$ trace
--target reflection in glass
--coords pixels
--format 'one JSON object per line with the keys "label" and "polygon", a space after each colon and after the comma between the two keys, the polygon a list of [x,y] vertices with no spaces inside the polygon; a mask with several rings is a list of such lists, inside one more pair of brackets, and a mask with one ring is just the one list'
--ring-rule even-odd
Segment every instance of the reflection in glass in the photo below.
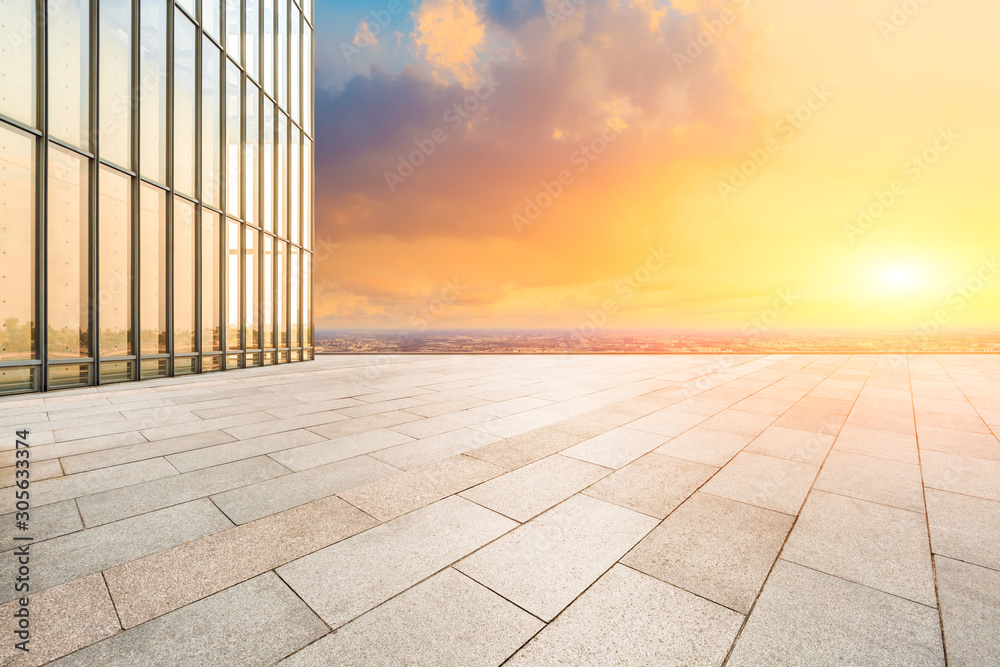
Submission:
{"label": "reflection in glass", "polygon": [[303,135],[302,186],[302,245],[306,248],[312,248],[312,242],[313,230],[312,223],[312,181],[311,177],[312,171],[312,142]]}
{"label": "reflection in glass", "polygon": [[240,146],[241,126],[240,122],[241,104],[241,71],[231,62],[227,61],[226,90],[226,151],[227,179],[226,210],[231,216],[240,217],[240,175],[241,157]]}
{"label": "reflection in glass", "polygon": [[260,225],[259,201],[258,196],[259,172],[259,117],[258,113],[259,91],[257,87],[248,80],[246,84],[246,102],[244,119],[245,123],[244,172],[245,181],[244,186],[244,215],[246,222],[256,225]]}
{"label": "reflection in glass", "polygon": [[263,228],[267,231],[273,231],[274,185],[273,183],[274,165],[274,104],[265,96],[263,102],[263,114],[261,143],[262,163],[261,167],[262,189],[261,215]]}
{"label": "reflection in glass", "polygon": [[175,15],[174,34],[174,136],[173,140],[174,168],[174,190],[188,195],[195,196],[195,150],[196,88],[195,67],[196,27],[178,11]]}
{"label": "reflection in glass", "polygon": [[274,292],[274,241],[272,237],[264,234],[263,257],[262,265],[263,273],[262,305],[263,311],[263,348],[274,348],[274,318],[273,314],[274,302],[273,296]]}
{"label": "reflection in glass", "polygon": [[289,44],[290,48],[289,63],[290,96],[289,111],[291,118],[297,122],[301,122],[300,109],[300,82],[299,69],[301,61],[300,41],[299,36],[301,19],[299,11],[293,4],[290,10],[290,31]]}
{"label": "reflection in glass", "polygon": [[263,88],[268,94],[273,96],[274,92],[273,78],[274,72],[274,0],[262,0],[263,14],[262,47],[261,67]]}
{"label": "reflection in glass", "polygon": [[48,345],[50,358],[72,358],[89,356],[89,272],[88,193],[89,185],[87,160],[79,155],[51,144],[48,155],[48,173],[47,196],[48,210],[47,263]]}
{"label": "reflection in glass", "polygon": [[98,284],[98,307],[100,327],[99,348],[102,357],[130,355],[132,351],[130,336],[132,290],[131,269],[131,178],[108,167],[101,167],[98,187],[99,261]]}
{"label": "reflection in glass", "polygon": [[174,351],[178,353],[197,352],[195,313],[196,302],[195,259],[195,208],[194,204],[180,197],[175,197],[173,213],[173,309]]}
{"label": "reflection in glass", "polygon": [[290,199],[289,216],[289,237],[292,243],[299,243],[299,236],[301,223],[299,202],[301,195],[299,179],[301,168],[300,143],[300,131],[292,125],[290,131],[291,136],[289,178],[289,195]]}
{"label": "reflection in glass", "polygon": [[221,216],[206,209],[202,209],[201,222],[202,324],[202,352],[212,352],[221,350],[221,269],[220,265],[221,247]]}
{"label": "reflection in glass", "polygon": [[259,45],[259,27],[258,0],[245,0],[245,5],[244,9],[245,17],[244,37],[245,49],[245,67],[247,74],[255,79],[258,77]]}
{"label": "reflection in glass", "polygon": [[221,0],[202,0],[202,26],[205,32],[213,37],[220,42]]}
{"label": "reflection in glass", "polygon": [[249,227],[245,227],[245,234],[244,273],[246,334],[245,343],[247,349],[256,349],[260,348],[259,329],[259,319],[258,312],[260,305],[260,292],[258,280],[258,236],[259,232]]}
{"label": "reflection in glass", "polygon": [[276,87],[276,100],[281,108],[287,109],[287,87],[288,83],[287,68],[288,0],[275,0],[277,7],[277,24],[276,28],[277,42],[277,54],[275,79]]}
{"label": "reflection in glass", "polygon": [[35,358],[35,233],[36,223],[35,200],[35,137],[0,123],[0,336],[0,361]]}
{"label": "reflection in glass", "polygon": [[3,0],[3,16],[0,20],[0,113],[31,126],[36,126],[36,38],[37,34],[35,0]]}
{"label": "reflection in glass", "polygon": [[303,42],[302,49],[302,66],[301,70],[302,74],[302,127],[305,132],[311,134],[312,130],[312,107],[313,103],[312,96],[312,34],[311,30],[307,29],[303,31],[302,38]]}
{"label": "reflection in glass", "polygon": [[240,224],[235,220],[227,219],[227,263],[226,286],[227,298],[226,303],[227,349],[231,350],[241,348],[240,331],[240,294],[241,266],[240,237]]}
{"label": "reflection in glass", "polygon": [[139,121],[140,141],[139,150],[141,175],[161,183],[166,184],[167,138],[167,52],[166,34],[167,6],[165,0],[141,0],[140,5],[140,48]]}
{"label": "reflection in glass", "polygon": [[100,0],[100,21],[99,58],[101,75],[99,81],[100,152],[102,158],[131,169],[131,63],[132,13],[131,0]]}
{"label": "reflection in glass", "polygon": [[222,140],[221,133],[221,51],[207,38],[203,37],[202,54],[202,201],[217,208],[221,206],[221,144]]}
{"label": "reflection in glass", "polygon": [[300,343],[299,314],[300,316],[299,297],[299,282],[301,273],[300,258],[300,249],[292,245],[291,249],[289,290],[290,330],[290,347],[298,347]]}
{"label": "reflection in glass", "polygon": [[166,296],[167,292],[166,272],[167,266],[167,196],[164,190],[143,182],[140,187],[139,209],[139,298],[140,354],[157,354],[167,352],[166,336],[167,322]]}
{"label": "reflection in glass", "polygon": [[285,290],[287,273],[286,269],[287,265],[288,249],[288,242],[278,241],[278,250],[276,268],[275,308],[276,316],[276,323],[278,331],[277,344],[278,347],[287,347],[287,339]]}
{"label": "reflection in glass", "polygon": [[240,0],[225,0],[226,40],[226,52],[237,64],[241,63],[241,14]]}
{"label": "reflection in glass", "polygon": [[279,112],[277,126],[277,173],[276,192],[277,196],[276,231],[279,236],[287,238],[286,223],[288,212],[288,146],[287,133],[288,121],[285,115]]}
{"label": "reflection in glass", "polygon": [[302,314],[303,346],[312,346],[313,342],[312,335],[312,310],[311,305],[312,267],[312,253],[303,253],[302,286]]}
{"label": "reflection in glass", "polygon": [[89,3],[85,0],[66,0],[48,3],[48,80],[49,132],[55,137],[85,150],[89,150],[89,24]]}

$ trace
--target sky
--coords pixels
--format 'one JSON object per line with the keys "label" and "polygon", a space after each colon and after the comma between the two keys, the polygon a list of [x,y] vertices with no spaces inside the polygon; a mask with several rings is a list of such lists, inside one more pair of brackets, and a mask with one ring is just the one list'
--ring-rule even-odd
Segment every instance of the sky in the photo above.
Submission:
{"label": "sky", "polygon": [[316,327],[330,329],[576,328],[588,322],[614,329],[667,329],[730,332],[804,330],[926,331],[995,330],[1000,317],[1000,164],[1000,84],[999,3],[983,0],[316,0]]}

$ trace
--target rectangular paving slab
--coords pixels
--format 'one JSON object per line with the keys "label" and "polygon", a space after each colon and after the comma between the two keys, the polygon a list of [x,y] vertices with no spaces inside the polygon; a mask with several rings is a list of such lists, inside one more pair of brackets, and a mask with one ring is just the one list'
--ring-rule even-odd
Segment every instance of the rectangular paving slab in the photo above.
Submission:
{"label": "rectangular paving slab", "polygon": [[603,433],[564,450],[563,455],[575,458],[608,468],[616,469],[621,468],[658,447],[669,439],[665,436],[622,427]]}
{"label": "rectangular paving slab", "polygon": [[1000,633],[996,632],[1000,624],[1000,571],[981,567],[942,557],[935,557],[944,633],[949,665],[968,667],[1000,664]]}
{"label": "rectangular paving slab", "polygon": [[714,467],[652,452],[640,458],[594,484],[583,492],[587,495],[661,519],[665,517],[686,499],[718,470]]}
{"label": "rectangular paving slab", "polygon": [[815,465],[748,452],[741,452],[702,487],[705,492],[792,515],[797,515],[819,470]]}

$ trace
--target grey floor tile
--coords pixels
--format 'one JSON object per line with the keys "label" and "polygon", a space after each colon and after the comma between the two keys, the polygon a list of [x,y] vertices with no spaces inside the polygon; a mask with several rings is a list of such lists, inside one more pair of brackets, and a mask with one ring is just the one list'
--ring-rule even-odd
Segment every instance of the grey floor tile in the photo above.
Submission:
{"label": "grey floor tile", "polygon": [[504,468],[464,455],[458,455],[426,466],[378,480],[340,493],[341,497],[381,521],[387,521],[465,490],[505,473]]}
{"label": "grey floor tile", "polygon": [[662,445],[669,438],[658,434],[621,427],[586,440],[563,451],[563,455],[571,457],[608,468],[616,469],[621,468]]}
{"label": "grey floor tile", "polygon": [[463,428],[470,425],[487,421],[491,417],[478,415],[467,411],[459,411],[401,424],[389,428],[416,439],[427,438]]}
{"label": "grey floor tile", "polygon": [[130,628],[332,544],[375,526],[376,521],[338,498],[331,497],[300,506],[259,520],[222,531],[113,567],[104,573],[124,628]]}
{"label": "grey floor tile", "polygon": [[497,441],[500,438],[469,428],[463,428],[433,436],[408,442],[373,453],[375,457],[400,469],[409,470],[435,462]]}
{"label": "grey floor tile", "polygon": [[255,483],[211,496],[211,500],[236,524],[243,524],[300,505],[345,491],[399,473],[398,469],[367,456],[362,456]]}
{"label": "grey floor tile", "polygon": [[997,630],[1000,626],[1000,571],[988,569],[942,557],[935,557],[941,603],[941,611],[948,664],[954,667],[975,667],[1000,664],[1000,634]]}
{"label": "grey floor tile", "polygon": [[29,534],[33,539],[33,544],[83,529],[83,525],[74,499],[34,508],[29,511],[29,519],[27,523],[30,530],[25,533],[16,528],[17,518],[15,512],[0,516],[0,532],[3,536],[0,546],[0,551],[7,551],[20,545],[11,538],[20,534]]}
{"label": "grey floor tile", "polygon": [[250,484],[286,474],[288,470],[267,457],[258,457],[142,483],[80,498],[77,502],[85,525],[89,527],[108,523]]}
{"label": "grey floor tile", "polygon": [[446,667],[471,665],[498,666],[543,626],[542,622],[462,574],[448,568],[369,612],[282,662],[281,667],[324,665],[360,666],[366,665]]}
{"label": "grey floor tile", "polygon": [[451,497],[401,517],[280,567],[278,573],[333,629],[341,626],[515,527],[515,522],[458,497]]}
{"label": "grey floor tile", "polygon": [[918,465],[835,450],[830,453],[815,483],[816,489],[892,506],[916,512],[924,512],[924,492]]}
{"label": "grey floor tile", "polygon": [[274,573],[267,573],[158,619],[115,636],[54,663],[62,667],[100,665],[116,666],[151,665],[247,666],[272,664],[327,633],[328,629]]}
{"label": "grey floor tile", "polygon": [[520,522],[526,521],[555,505],[611,473],[610,469],[557,454],[499,476],[462,492],[461,496]]}
{"label": "grey floor tile", "polygon": [[742,434],[755,437],[765,430],[775,419],[775,415],[732,409],[727,409],[707,419],[700,425],[706,428]]}
{"label": "grey floor tile", "polygon": [[671,512],[716,472],[718,468],[659,454],[654,452],[638,459],[591,486],[584,493],[589,496],[661,519]]}
{"label": "grey floor tile", "polygon": [[929,427],[922,427],[918,430],[919,446],[921,450],[932,450],[965,457],[1000,461],[1000,442],[990,433],[974,433],[960,430]]}
{"label": "grey floor tile", "polygon": [[716,467],[722,467],[749,444],[752,438],[747,435],[712,429],[702,426],[698,426],[670,440],[656,450],[657,453],[700,463]]}
{"label": "grey floor tile", "polygon": [[990,460],[970,458],[933,451],[926,451],[921,453],[921,463],[925,486],[931,488],[998,501],[1000,501],[1000,462]]}
{"label": "grey floor tile", "polygon": [[515,469],[564,450],[583,441],[586,437],[572,434],[562,430],[555,426],[548,426],[467,451],[467,455],[510,469]]}
{"label": "grey floor tile", "polygon": [[457,569],[544,620],[550,621],[656,525],[656,519],[586,496],[576,495],[460,562]]}
{"label": "grey floor tile", "polygon": [[629,423],[629,428],[671,437],[676,436],[706,420],[706,415],[685,412],[671,408],[666,408]]}
{"label": "grey floor tile", "polygon": [[269,454],[275,452],[325,441],[323,437],[304,429],[290,431],[243,440],[223,443],[167,456],[167,460],[178,470],[183,473]]}
{"label": "grey floor tile", "polygon": [[[30,469],[31,478],[32,482],[38,482],[44,480],[63,476],[63,470],[59,460],[50,460],[32,461]],[[14,485],[17,479],[16,474],[17,469],[15,465],[11,465],[6,467],[0,468],[0,489],[8,488]]]}
{"label": "grey floor tile", "polygon": [[[102,576],[98,573],[31,595],[29,606],[30,633],[27,653],[16,649],[14,645],[17,640],[12,633],[13,623],[5,631],[5,640],[0,646],[0,664],[22,667],[42,665],[120,632],[121,628]],[[16,600],[0,606],[0,614],[6,619],[11,619],[20,606]]]}
{"label": "grey floor tile", "polygon": [[378,429],[382,429],[405,423],[420,420],[421,416],[407,411],[391,411],[363,417],[358,417],[352,419],[308,428],[312,431],[328,439],[334,439]]}
{"label": "grey floor tile", "polygon": [[[32,547],[32,589],[37,592],[174,546],[231,527],[232,523],[207,499],[192,502],[94,528],[69,534],[40,543]],[[2,558],[0,562],[0,602],[14,599],[13,583],[15,562],[13,558]]]}
{"label": "grey floor tile", "polygon": [[110,467],[63,477],[40,481],[32,484],[32,505],[36,507],[93,494],[172,476],[176,476],[178,472],[163,458],[154,459]]}
{"label": "grey floor tile", "polygon": [[743,621],[741,615],[621,565],[616,565],[507,663],[511,667],[534,665],[584,665],[596,667],[611,665],[631,665],[687,667],[693,665],[720,666]]}
{"label": "grey floor tile", "polygon": [[726,667],[759,667],[763,665],[810,667],[821,665],[876,665],[890,667],[944,667],[945,662],[937,610],[813,570],[780,560],[776,564],[735,646]]}
{"label": "grey floor tile", "polygon": [[835,444],[833,449],[847,452],[915,464],[919,463],[919,458],[916,439],[915,435],[846,425],[842,430]]}
{"label": "grey floor tile", "polygon": [[835,436],[818,432],[810,432],[777,426],[771,426],[763,432],[748,445],[745,451],[818,465],[822,463],[833,444]]}
{"label": "grey floor tile", "polygon": [[387,429],[379,428],[299,447],[288,449],[271,454],[272,458],[293,471],[298,471],[370,453],[413,440],[410,437]]}
{"label": "grey floor tile", "polygon": [[936,606],[936,600],[926,520],[923,514],[815,490],[810,496],[782,553],[783,559],[930,606]]}
{"label": "grey floor tile", "polygon": [[998,570],[1000,570],[1000,502],[930,489],[926,489],[927,512],[933,553]]}
{"label": "grey floor tile", "polygon": [[792,515],[797,515],[820,468],[811,464],[747,452],[741,452],[702,487],[705,492]]}
{"label": "grey floor tile", "polygon": [[624,425],[635,419],[633,416],[610,408],[606,408],[585,413],[557,423],[556,427],[562,430],[585,439],[593,437]]}
{"label": "grey floor tile", "polygon": [[621,562],[626,565],[744,614],[748,613],[792,526],[793,517],[773,511],[702,493],[696,493],[632,550]]}
{"label": "grey floor tile", "polygon": [[110,450],[72,456],[62,459],[62,464],[68,474],[87,471],[119,464],[148,459],[199,449],[234,441],[233,437],[220,430],[215,430],[151,442],[144,441],[135,445],[120,447]]}

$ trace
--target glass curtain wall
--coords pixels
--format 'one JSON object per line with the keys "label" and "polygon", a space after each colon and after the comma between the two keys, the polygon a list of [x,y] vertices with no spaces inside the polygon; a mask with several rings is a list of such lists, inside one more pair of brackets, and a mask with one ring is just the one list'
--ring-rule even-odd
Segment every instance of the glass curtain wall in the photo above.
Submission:
{"label": "glass curtain wall", "polygon": [[313,184],[313,7],[310,0],[4,0],[0,32],[0,280],[0,395],[163,377],[312,358]]}

